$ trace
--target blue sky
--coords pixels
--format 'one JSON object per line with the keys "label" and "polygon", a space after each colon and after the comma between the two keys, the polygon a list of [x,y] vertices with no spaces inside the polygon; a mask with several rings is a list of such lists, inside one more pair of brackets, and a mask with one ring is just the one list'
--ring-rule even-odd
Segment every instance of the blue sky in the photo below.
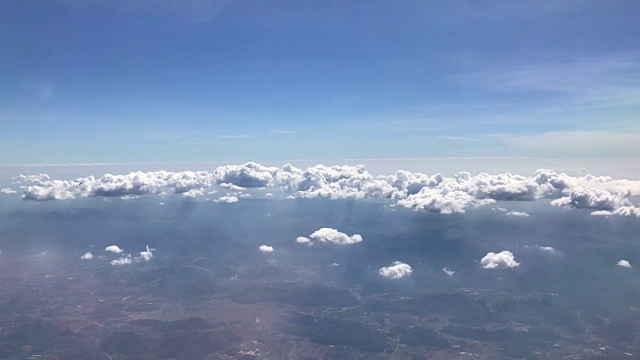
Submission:
{"label": "blue sky", "polygon": [[156,161],[247,161],[309,159],[453,157],[526,157],[579,159],[594,158],[626,162],[639,158],[640,142],[640,4],[634,1],[351,1],[304,2],[298,1],[104,1],[57,0],[47,1],[1,1],[0,7],[0,164]]}

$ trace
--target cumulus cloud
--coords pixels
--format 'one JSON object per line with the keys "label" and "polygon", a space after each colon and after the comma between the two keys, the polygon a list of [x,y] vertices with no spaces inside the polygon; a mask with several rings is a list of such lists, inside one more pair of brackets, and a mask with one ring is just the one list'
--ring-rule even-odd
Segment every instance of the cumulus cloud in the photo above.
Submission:
{"label": "cumulus cloud", "polygon": [[274,248],[271,246],[265,245],[261,245],[258,250],[264,253],[269,253],[274,251]]}
{"label": "cumulus cloud", "polygon": [[105,248],[105,251],[115,253],[121,253],[124,251],[116,245],[110,245]]}
{"label": "cumulus cloud", "polygon": [[[404,207],[446,214],[463,213],[469,208],[493,203],[497,201],[530,201],[550,198],[552,205],[581,209],[591,209],[595,211],[594,215],[638,216],[639,212],[629,201],[630,195],[640,195],[640,181],[617,180],[604,176],[597,177],[592,175],[572,176],[544,169],[537,170],[533,176],[524,176],[507,173],[495,175],[483,173],[473,175],[467,172],[461,172],[452,177],[446,177],[439,174],[430,175],[399,170],[395,174],[375,177],[365,170],[364,166],[332,166],[318,165],[303,169],[287,164],[281,168],[269,167],[250,162],[240,165],[223,165],[211,171],[157,172],[134,172],[124,175],[107,174],[99,178],[91,176],[72,180],[54,180],[45,174],[17,176],[17,180],[24,184],[23,199],[36,201],[61,200],[92,196],[137,196],[170,192],[188,197],[200,196],[211,187],[218,186],[236,189],[273,187],[281,189],[290,194],[286,198],[305,198],[324,197],[332,199],[359,198],[387,198]],[[217,200],[223,202],[234,202],[237,196],[227,195]],[[518,216],[518,212],[511,212],[510,216]]]}
{"label": "cumulus cloud", "polygon": [[453,276],[455,273],[455,271],[448,269],[450,268],[444,267],[442,270],[449,276]]}
{"label": "cumulus cloud", "polygon": [[234,203],[239,201],[238,197],[234,196],[222,196],[215,200],[214,200],[215,202],[228,203]]}
{"label": "cumulus cloud", "polygon": [[482,267],[486,269],[507,268],[511,268],[516,267],[520,265],[520,263],[516,262],[513,253],[509,251],[503,251],[499,253],[490,252],[485,256],[481,259],[480,263]]}
{"label": "cumulus cloud", "polygon": [[[363,240],[361,235],[357,234],[350,236],[335,229],[329,228],[321,228],[310,235],[309,238],[315,241],[326,242],[332,243],[340,245],[348,245],[358,243]],[[300,242],[300,236],[296,241]]]}
{"label": "cumulus cloud", "polygon": [[631,266],[630,262],[626,260],[620,260],[617,264],[617,266],[628,268],[632,267]]}
{"label": "cumulus cloud", "polygon": [[140,252],[139,260],[148,261],[150,261],[153,257],[153,253],[152,251],[156,249],[149,249],[151,248],[147,245],[145,251]]}
{"label": "cumulus cloud", "polygon": [[558,199],[553,200],[550,204],[558,206],[565,206],[580,209],[590,209],[608,211],[612,211],[621,207],[630,205],[629,201],[624,197],[629,195],[624,193],[623,195],[593,188],[576,187],[570,190],[568,194]]}
{"label": "cumulus cloud", "polygon": [[93,254],[91,252],[88,252],[84,253],[81,257],[81,259],[85,260],[89,260],[93,259]]}
{"label": "cumulus cloud", "polygon": [[591,215],[605,216],[609,216],[613,215],[617,216],[634,217],[640,217],[640,208],[631,205],[629,206],[622,206],[612,211],[601,210],[592,212]]}
{"label": "cumulus cloud", "polygon": [[312,241],[309,238],[301,236],[300,236],[296,238],[296,242],[299,243],[309,243]]}
{"label": "cumulus cloud", "polygon": [[198,189],[191,189],[181,194],[185,198],[195,198],[204,195],[204,189],[202,188]]}
{"label": "cumulus cloud", "polygon": [[10,188],[2,188],[0,191],[0,193],[7,194],[12,194],[17,192],[17,191]]}
{"label": "cumulus cloud", "polygon": [[383,277],[391,279],[399,279],[411,275],[413,271],[410,265],[397,261],[388,266],[380,268],[378,272]]}
{"label": "cumulus cloud", "polygon": [[506,213],[507,216],[526,217],[529,217],[530,215],[528,213],[524,212],[511,211]]}
{"label": "cumulus cloud", "polygon": [[109,263],[114,266],[119,266],[128,265],[132,263],[132,261],[131,254],[126,254],[128,255],[122,257],[118,259],[113,260]]}

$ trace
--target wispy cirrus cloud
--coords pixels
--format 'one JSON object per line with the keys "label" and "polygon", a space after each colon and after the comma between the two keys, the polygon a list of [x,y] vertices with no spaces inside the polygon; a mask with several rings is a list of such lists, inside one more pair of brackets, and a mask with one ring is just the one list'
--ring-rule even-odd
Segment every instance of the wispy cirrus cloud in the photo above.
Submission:
{"label": "wispy cirrus cloud", "polygon": [[272,134],[285,134],[283,135],[295,134],[309,131],[312,129],[306,128],[304,129],[273,129],[269,131]]}
{"label": "wispy cirrus cloud", "polygon": [[237,135],[221,135],[217,137],[220,139],[249,139],[257,137],[255,135],[245,134],[239,134]]}
{"label": "wispy cirrus cloud", "polygon": [[554,98],[554,103],[561,103],[569,107],[579,105],[585,105],[591,108],[611,107],[640,104],[640,55],[636,53],[580,59],[573,61],[537,63],[504,66],[473,72],[452,75],[447,78],[455,83],[471,89],[482,89],[497,93],[506,94],[538,93],[541,97],[537,98],[527,97],[528,102],[538,103],[548,100],[544,95]]}

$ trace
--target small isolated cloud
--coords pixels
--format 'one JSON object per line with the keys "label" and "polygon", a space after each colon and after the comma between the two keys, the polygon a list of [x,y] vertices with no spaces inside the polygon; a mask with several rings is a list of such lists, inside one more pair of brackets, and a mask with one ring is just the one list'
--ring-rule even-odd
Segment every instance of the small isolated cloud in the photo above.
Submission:
{"label": "small isolated cloud", "polygon": [[547,246],[539,246],[539,249],[544,252],[548,252],[552,253],[556,251],[553,247]]}
{"label": "small isolated cloud", "polygon": [[85,260],[89,260],[93,259],[93,254],[91,252],[87,252],[81,256],[81,259]]}
{"label": "small isolated cloud", "polygon": [[227,203],[234,203],[239,201],[238,197],[234,196],[223,196],[219,198],[213,201],[216,201],[214,202]]}
{"label": "small isolated cloud", "polygon": [[324,242],[328,242],[341,245],[348,245],[358,243],[363,240],[361,235],[357,234],[350,236],[335,229],[329,228],[321,228],[310,235],[309,237],[313,240]]}
{"label": "small isolated cloud", "polygon": [[499,253],[489,252],[486,256],[482,258],[480,262],[483,268],[487,269],[504,268],[511,268],[516,267],[520,265],[520,263],[516,262],[513,253],[509,251],[503,251]]}
{"label": "small isolated cloud", "polygon": [[299,243],[310,243],[311,240],[309,238],[301,236],[300,236],[296,238],[296,242]]}
{"label": "small isolated cloud", "polygon": [[274,251],[274,248],[271,246],[265,245],[261,245],[258,250],[264,253],[270,253]]}
{"label": "small isolated cloud", "polygon": [[445,273],[449,276],[453,276],[455,273],[456,272],[446,267],[445,267],[442,269],[444,273]]}
{"label": "small isolated cloud", "polygon": [[506,213],[507,216],[527,217],[531,216],[528,213],[524,212],[511,211]]}
{"label": "small isolated cloud", "polygon": [[274,195],[271,193],[266,193],[265,196],[267,197],[271,197]]}
{"label": "small isolated cloud", "polygon": [[127,255],[115,260],[113,260],[109,263],[114,266],[120,266],[127,265],[132,263],[131,254],[127,254]]}
{"label": "small isolated cloud", "polygon": [[10,188],[4,188],[0,190],[0,193],[7,194],[12,194],[18,192]]}
{"label": "small isolated cloud", "polygon": [[626,260],[621,260],[616,264],[621,267],[630,268],[631,266],[630,262]]}
{"label": "small isolated cloud", "polygon": [[121,253],[124,251],[116,245],[110,245],[105,248],[105,251],[115,253]]}
{"label": "small isolated cloud", "polygon": [[391,279],[399,279],[412,274],[412,269],[410,265],[403,263],[399,261],[395,261],[392,265],[385,267],[380,268],[378,272],[383,277]]}
{"label": "small isolated cloud", "polygon": [[126,201],[129,200],[133,200],[138,199],[141,197],[138,195],[125,195],[120,197],[121,199]]}
{"label": "small isolated cloud", "polygon": [[146,249],[146,251],[144,251],[140,252],[139,260],[149,261],[153,258],[153,254],[152,251],[156,249],[150,249],[150,248],[147,244]]}

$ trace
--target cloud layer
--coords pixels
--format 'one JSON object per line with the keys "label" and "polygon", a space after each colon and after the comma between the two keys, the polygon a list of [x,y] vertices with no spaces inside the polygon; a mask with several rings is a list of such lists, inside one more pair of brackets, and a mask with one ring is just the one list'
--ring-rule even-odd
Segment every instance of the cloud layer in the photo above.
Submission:
{"label": "cloud layer", "polygon": [[[640,216],[640,210],[629,201],[630,195],[640,195],[640,181],[616,180],[609,177],[581,176],[572,176],[543,169],[537,170],[533,176],[506,174],[491,175],[486,173],[475,175],[465,172],[458,173],[453,177],[445,177],[439,174],[430,175],[399,170],[391,175],[375,177],[365,170],[364,166],[331,166],[317,165],[304,170],[288,164],[280,168],[264,166],[250,162],[242,165],[227,165],[218,167],[212,171],[158,172],[135,172],[124,175],[107,174],[99,178],[91,176],[72,180],[54,180],[45,174],[16,177],[23,185],[23,199],[36,201],[53,200],[65,200],[80,197],[111,196],[139,196],[147,194],[163,194],[170,192],[187,197],[196,197],[202,195],[212,187],[223,187],[240,190],[251,188],[278,188],[289,194],[289,198],[303,198],[324,197],[332,199],[357,198],[387,198],[405,207],[446,214],[463,213],[470,207],[485,205],[498,201],[531,201],[539,199],[549,199],[552,205],[570,208],[593,210],[594,215]],[[237,202],[238,196],[228,194],[215,200],[219,202]],[[523,213],[511,212],[510,216],[523,216]]]}

